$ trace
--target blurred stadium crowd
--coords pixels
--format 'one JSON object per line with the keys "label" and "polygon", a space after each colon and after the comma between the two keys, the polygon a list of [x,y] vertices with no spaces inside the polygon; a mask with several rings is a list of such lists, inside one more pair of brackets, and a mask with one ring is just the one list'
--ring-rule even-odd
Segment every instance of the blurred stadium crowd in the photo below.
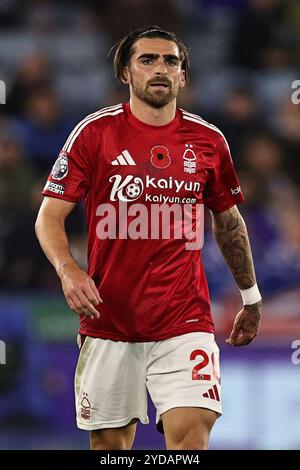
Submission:
{"label": "blurred stadium crowd", "polygon": [[[5,291],[40,290],[56,292],[60,287],[55,274],[42,253],[34,236],[34,223],[46,177],[69,133],[75,124],[87,114],[103,107],[128,100],[128,91],[114,80],[111,58],[106,57],[112,45],[130,29],[149,24],[157,24],[178,33],[190,47],[192,66],[191,86],[180,97],[180,106],[200,115],[220,128],[228,140],[246,199],[241,211],[246,219],[251,238],[259,282],[264,295],[299,286],[300,272],[300,217],[299,194],[300,168],[300,106],[292,103],[292,82],[300,77],[300,2],[296,0],[132,0],[97,1],[0,0],[0,78],[7,84],[7,101],[0,108],[0,284]],[[208,229],[204,249],[204,259],[212,295],[227,296],[235,287]],[[69,223],[70,241],[75,257],[85,265],[85,231],[80,206],[71,217]]]}

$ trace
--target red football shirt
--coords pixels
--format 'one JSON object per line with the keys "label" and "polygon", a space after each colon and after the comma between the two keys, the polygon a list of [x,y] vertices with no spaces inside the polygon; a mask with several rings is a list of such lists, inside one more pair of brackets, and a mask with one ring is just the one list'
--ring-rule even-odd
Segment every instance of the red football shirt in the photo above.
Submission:
{"label": "red football shirt", "polygon": [[[140,121],[131,113],[129,103],[105,108],[86,117],[72,131],[49,175],[43,194],[72,202],[84,201],[88,235],[88,272],[94,281],[103,300],[99,306],[100,318],[91,320],[83,315],[80,320],[80,333],[94,337],[133,342],[161,340],[195,331],[214,332],[207,282],[202,263],[200,249],[186,250],[186,239],[174,236],[175,218],[170,217],[170,234],[164,237],[158,226],[168,220],[165,215],[154,218],[155,209],[175,204],[178,210],[187,205],[193,207],[192,226],[195,227],[195,207],[206,206],[214,212],[221,212],[244,200],[234,169],[227,142],[219,129],[205,121],[198,116],[177,108],[175,118],[168,125],[152,126]],[[132,224],[130,231],[126,224]]]}

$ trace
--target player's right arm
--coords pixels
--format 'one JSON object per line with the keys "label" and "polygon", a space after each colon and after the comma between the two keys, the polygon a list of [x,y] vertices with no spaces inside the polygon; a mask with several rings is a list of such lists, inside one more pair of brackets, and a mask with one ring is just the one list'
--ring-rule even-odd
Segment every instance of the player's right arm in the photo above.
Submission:
{"label": "player's right arm", "polygon": [[55,269],[61,281],[64,294],[70,308],[79,315],[84,315],[93,318],[99,318],[100,315],[96,307],[102,300],[93,280],[89,277],[87,273],[80,268],[74,259],[71,253],[65,228],[65,220],[77,204],[59,199],[50,197],[45,197],[41,205],[37,218],[35,227],[37,237],[45,254]]}

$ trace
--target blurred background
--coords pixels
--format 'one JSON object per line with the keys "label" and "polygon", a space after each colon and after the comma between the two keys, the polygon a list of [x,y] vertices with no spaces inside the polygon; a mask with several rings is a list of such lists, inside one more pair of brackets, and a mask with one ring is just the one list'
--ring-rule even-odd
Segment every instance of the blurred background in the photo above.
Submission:
{"label": "blurred background", "polygon": [[[215,425],[211,441],[211,449],[300,449],[300,365],[293,364],[291,343],[300,338],[300,219],[299,192],[300,168],[300,104],[292,104],[292,82],[300,78],[300,0],[84,0],[0,0],[0,77],[7,85],[7,103],[0,105],[0,340],[5,341],[7,365],[0,364],[0,449],[83,449],[88,447],[88,433],[76,429],[73,394],[73,376],[78,353],[76,344],[77,318],[66,306],[56,274],[42,253],[34,236],[34,221],[42,199],[41,192],[48,173],[73,126],[87,114],[100,108],[128,100],[127,88],[117,84],[113,76],[112,63],[107,54],[112,45],[131,29],[154,23],[176,32],[190,47],[192,66],[191,86],[181,96],[179,105],[220,127],[228,140],[246,199],[240,209],[247,222],[255,261],[258,281],[264,298],[263,326],[253,345],[240,349],[229,348],[224,342],[231,329],[233,319],[241,305],[240,296],[212,237],[209,216],[203,254],[211,294],[219,344],[221,348],[224,416]],[[67,221],[71,246],[75,257],[83,267],[86,262],[86,235],[80,206]],[[164,449],[163,437],[155,429],[154,410],[149,404],[151,424],[138,426],[135,448]]]}

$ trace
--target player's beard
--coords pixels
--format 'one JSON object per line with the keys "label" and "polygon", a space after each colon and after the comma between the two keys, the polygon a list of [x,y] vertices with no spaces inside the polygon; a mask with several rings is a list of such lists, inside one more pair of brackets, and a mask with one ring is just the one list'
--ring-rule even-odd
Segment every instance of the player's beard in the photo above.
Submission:
{"label": "player's beard", "polygon": [[169,83],[168,91],[151,88],[151,86],[148,82],[144,88],[139,84],[132,79],[131,85],[133,94],[141,100],[151,106],[155,108],[161,108],[165,106],[170,102],[176,98],[178,94],[178,90],[174,90],[171,83]]}

